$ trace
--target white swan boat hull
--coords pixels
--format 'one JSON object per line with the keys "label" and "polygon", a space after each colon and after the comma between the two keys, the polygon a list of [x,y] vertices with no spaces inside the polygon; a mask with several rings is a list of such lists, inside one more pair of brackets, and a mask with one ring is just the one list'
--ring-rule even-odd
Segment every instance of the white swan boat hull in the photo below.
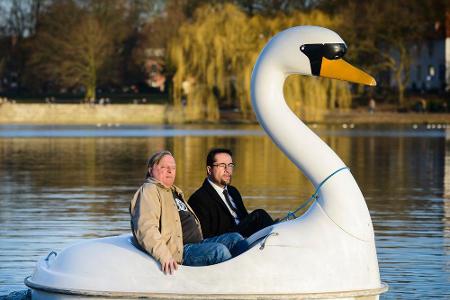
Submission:
{"label": "white swan boat hull", "polygon": [[[253,245],[250,250],[228,261],[216,265],[201,267],[180,266],[179,270],[173,275],[164,275],[156,261],[133,245],[131,235],[125,235],[84,241],[67,248],[57,255],[51,255],[40,260],[33,275],[26,279],[26,283],[32,290],[33,299],[70,299],[83,297],[118,298],[191,299],[308,299],[315,298],[378,299],[378,295],[388,289],[380,280],[374,244],[356,239],[343,232],[321,213],[320,205],[314,204],[306,214],[300,218],[275,225],[259,232],[248,239]],[[321,253],[317,253],[317,245],[305,245],[306,240],[315,240],[317,244],[321,244]],[[328,232],[327,236],[317,237],[318,230]],[[335,243],[337,236],[342,238],[340,244]],[[368,262],[367,257],[375,258]]]}

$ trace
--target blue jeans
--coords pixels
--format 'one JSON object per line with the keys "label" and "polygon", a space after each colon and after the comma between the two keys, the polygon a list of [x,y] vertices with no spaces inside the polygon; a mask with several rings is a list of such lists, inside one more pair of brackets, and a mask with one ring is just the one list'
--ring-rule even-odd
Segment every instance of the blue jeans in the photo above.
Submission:
{"label": "blue jeans", "polygon": [[194,266],[205,266],[220,263],[240,254],[248,249],[248,242],[238,233],[226,233],[221,235],[205,239],[198,243],[184,245],[183,252],[183,265]]}

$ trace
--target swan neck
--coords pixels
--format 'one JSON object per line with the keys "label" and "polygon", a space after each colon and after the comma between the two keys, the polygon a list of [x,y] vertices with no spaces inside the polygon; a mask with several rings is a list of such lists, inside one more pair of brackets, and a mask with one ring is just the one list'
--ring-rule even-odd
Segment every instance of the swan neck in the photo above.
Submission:
{"label": "swan neck", "polygon": [[289,74],[284,73],[271,64],[265,64],[255,69],[252,79],[252,99],[255,112],[260,124],[275,143],[285,154],[311,181],[316,187],[328,176],[340,168],[345,167],[345,165],[339,157],[311,130],[298,118],[288,106],[283,94],[283,89],[285,80]]}

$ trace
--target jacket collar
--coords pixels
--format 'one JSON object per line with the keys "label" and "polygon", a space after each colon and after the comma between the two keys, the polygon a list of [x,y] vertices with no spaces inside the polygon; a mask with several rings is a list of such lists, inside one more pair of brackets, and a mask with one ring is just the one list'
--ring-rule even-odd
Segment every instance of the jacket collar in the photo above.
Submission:
{"label": "jacket collar", "polygon": [[156,185],[161,188],[165,189],[169,189],[178,193],[179,194],[183,194],[182,190],[178,187],[174,185],[173,185],[169,188],[168,188],[165,186],[158,180],[152,177],[150,177],[145,180],[146,183],[151,183]]}

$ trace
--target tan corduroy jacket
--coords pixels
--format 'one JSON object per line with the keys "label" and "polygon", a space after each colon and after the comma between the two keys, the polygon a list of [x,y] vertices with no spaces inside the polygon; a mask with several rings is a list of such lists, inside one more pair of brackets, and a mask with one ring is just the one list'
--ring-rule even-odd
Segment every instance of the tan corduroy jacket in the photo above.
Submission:
{"label": "tan corduroy jacket", "polygon": [[174,200],[172,191],[175,191],[182,196],[183,200],[190,211],[194,216],[201,233],[200,223],[197,217],[184,199],[184,195],[178,187],[174,186],[167,188],[154,178],[148,178],[135,194],[130,204],[131,224],[134,235],[141,247],[161,263],[171,258],[181,264],[183,256],[183,240],[181,223],[178,210]]}

